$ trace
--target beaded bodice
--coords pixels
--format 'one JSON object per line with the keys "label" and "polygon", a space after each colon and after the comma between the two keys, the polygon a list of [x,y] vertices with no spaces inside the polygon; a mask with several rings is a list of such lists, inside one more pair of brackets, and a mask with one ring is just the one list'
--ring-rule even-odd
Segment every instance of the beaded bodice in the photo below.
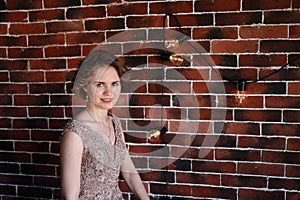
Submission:
{"label": "beaded bodice", "polygon": [[101,200],[116,200],[123,199],[121,192],[118,186],[120,167],[125,155],[126,147],[122,137],[122,130],[120,122],[116,117],[112,115],[113,125],[114,123],[115,142],[114,144],[110,144],[104,135],[94,130],[84,122],[74,119],[69,121],[65,127],[65,130],[70,130],[78,134],[82,140],[84,149],[83,150],[81,168],[80,190],[79,199],[90,200],[94,199]]}

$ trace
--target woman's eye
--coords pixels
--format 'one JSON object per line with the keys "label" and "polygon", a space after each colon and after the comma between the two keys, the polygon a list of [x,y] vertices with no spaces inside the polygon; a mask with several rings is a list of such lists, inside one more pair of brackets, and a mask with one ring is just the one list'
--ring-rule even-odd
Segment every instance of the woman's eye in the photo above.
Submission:
{"label": "woman's eye", "polygon": [[119,82],[114,82],[113,81],[112,86],[118,87],[116,86],[119,86]]}
{"label": "woman's eye", "polygon": [[97,83],[97,85],[95,86],[99,87],[103,87],[105,85],[102,83]]}

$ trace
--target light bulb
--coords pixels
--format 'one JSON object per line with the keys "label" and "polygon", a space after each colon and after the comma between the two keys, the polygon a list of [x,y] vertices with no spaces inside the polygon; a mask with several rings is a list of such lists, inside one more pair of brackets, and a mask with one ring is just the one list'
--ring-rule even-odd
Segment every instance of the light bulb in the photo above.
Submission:
{"label": "light bulb", "polygon": [[178,66],[183,64],[184,62],[184,61],[183,57],[179,55],[174,53],[175,54],[171,54],[169,58],[169,59],[173,64]]}
{"label": "light bulb", "polygon": [[179,43],[180,42],[176,39],[171,39],[173,40],[167,40],[165,41],[165,45],[166,49],[170,50],[168,51],[173,51],[178,47]]}
{"label": "light bulb", "polygon": [[151,130],[147,133],[147,137],[150,142],[152,143],[157,142],[160,138],[160,136],[165,134],[167,130],[166,127],[162,127],[162,129],[161,130],[155,129]]}
{"label": "light bulb", "polygon": [[246,81],[239,81],[237,85],[237,88],[236,99],[239,104],[242,104],[244,100],[245,100],[247,96],[246,95]]}

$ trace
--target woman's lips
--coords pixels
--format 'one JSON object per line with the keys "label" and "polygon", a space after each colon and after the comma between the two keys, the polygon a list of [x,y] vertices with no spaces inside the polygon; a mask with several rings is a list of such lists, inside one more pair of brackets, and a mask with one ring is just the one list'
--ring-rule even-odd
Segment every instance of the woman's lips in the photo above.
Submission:
{"label": "woman's lips", "polygon": [[113,98],[102,98],[101,100],[103,101],[101,102],[108,103],[112,102]]}

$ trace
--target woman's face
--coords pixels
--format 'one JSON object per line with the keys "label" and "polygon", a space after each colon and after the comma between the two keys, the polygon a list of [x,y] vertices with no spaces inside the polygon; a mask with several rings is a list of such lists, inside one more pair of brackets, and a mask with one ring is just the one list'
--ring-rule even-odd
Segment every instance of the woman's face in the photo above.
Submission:
{"label": "woman's face", "polygon": [[120,78],[115,68],[110,66],[108,67],[99,67],[94,76],[88,85],[87,84],[86,90],[89,100],[89,104],[91,104],[95,106],[95,108],[98,108],[106,110],[110,109],[114,106],[117,101],[119,97],[121,88],[120,83]]}

